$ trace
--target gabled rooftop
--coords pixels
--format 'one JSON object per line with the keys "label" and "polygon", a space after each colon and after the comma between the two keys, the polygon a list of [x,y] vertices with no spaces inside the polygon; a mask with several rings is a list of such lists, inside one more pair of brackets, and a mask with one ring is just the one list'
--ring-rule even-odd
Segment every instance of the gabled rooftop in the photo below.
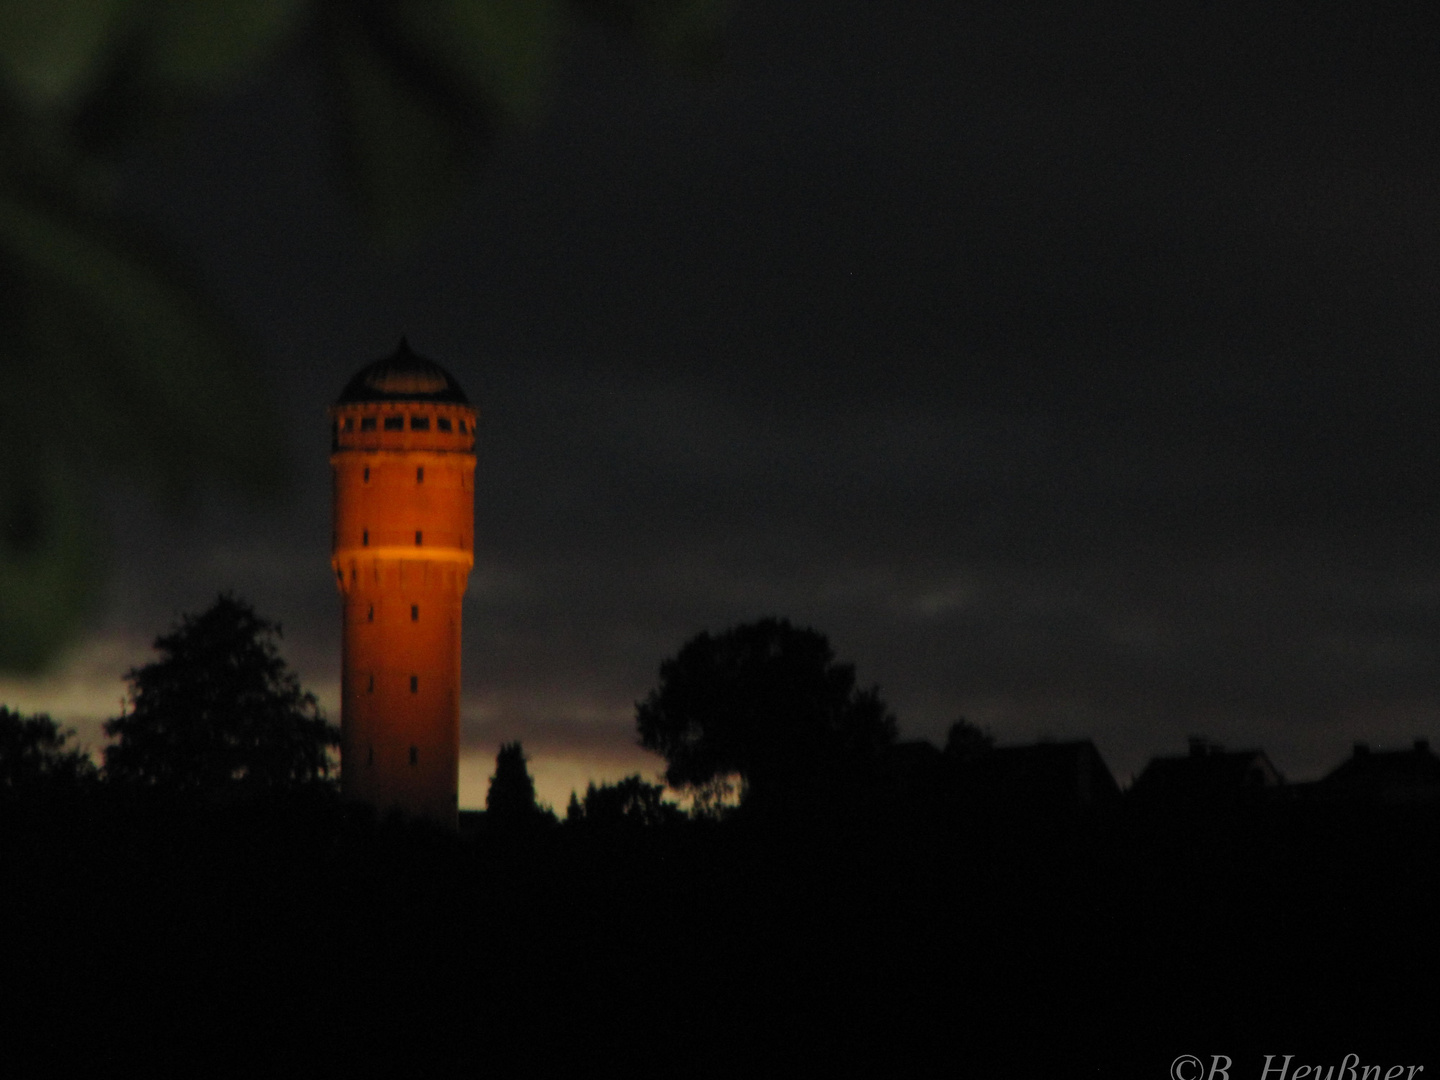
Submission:
{"label": "gabled rooftop", "polygon": [[1222,799],[1284,786],[1284,779],[1261,749],[1226,750],[1218,744],[1205,739],[1190,738],[1188,754],[1153,758],[1132,785],[1131,792],[1135,797],[1195,800]]}
{"label": "gabled rooftop", "polygon": [[1383,802],[1414,802],[1440,799],[1440,757],[1430,750],[1428,740],[1416,739],[1411,748],[1399,750],[1373,750],[1366,743],[1356,742],[1352,756],[1320,780],[1316,786],[1321,794],[1340,797],[1377,800]]}
{"label": "gabled rooftop", "polygon": [[1103,805],[1118,797],[1120,788],[1091,740],[1047,742],[982,750],[953,762],[950,766],[961,789],[1078,807]]}

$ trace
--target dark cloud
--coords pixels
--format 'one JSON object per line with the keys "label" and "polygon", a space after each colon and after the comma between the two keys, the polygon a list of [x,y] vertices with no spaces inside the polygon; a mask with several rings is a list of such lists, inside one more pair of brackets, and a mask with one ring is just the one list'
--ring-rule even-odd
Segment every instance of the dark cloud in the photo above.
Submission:
{"label": "dark cloud", "polygon": [[330,189],[311,89],[286,71],[224,110],[173,157],[136,162],[134,203],[186,245],[267,358],[291,431],[295,491],[279,517],[235,509],[124,547],[126,619],[149,622],[166,605],[196,607],[239,577],[273,603],[292,644],[320,667],[338,656],[338,621],[325,570],[328,492],[324,408],[358,365],[388,350],[400,333],[454,370],[481,408],[477,567],[465,613],[469,741],[517,730],[550,753],[622,758],[634,748],[622,717],[688,635],[775,611],[818,626],[898,707],[905,733],[937,736],[962,711],[1008,738],[1091,734],[1123,775],[1193,731],[1269,747],[1285,770],[1311,774],[1342,756],[1351,737],[1399,741],[1433,726],[1440,615],[1436,551],[1438,265],[1436,16],[1397,5],[913,4],[883,11],[858,3],[740,6],[723,73],[694,84],[651,70],[599,40],[580,41],[548,119],[500,141],[462,212],[412,251],[370,251]]}

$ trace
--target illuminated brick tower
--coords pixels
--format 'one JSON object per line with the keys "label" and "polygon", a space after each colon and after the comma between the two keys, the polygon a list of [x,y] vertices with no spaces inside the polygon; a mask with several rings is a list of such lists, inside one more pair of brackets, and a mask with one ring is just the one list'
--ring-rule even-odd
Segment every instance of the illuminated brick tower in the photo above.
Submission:
{"label": "illuminated brick tower", "polygon": [[330,411],[333,423],[333,567],[344,604],[341,732],[341,787],[344,795],[385,811],[393,809],[454,827],[457,821],[459,732],[461,603],[473,557],[474,410],[453,377],[437,365],[413,353],[403,339],[395,353],[358,371]]}

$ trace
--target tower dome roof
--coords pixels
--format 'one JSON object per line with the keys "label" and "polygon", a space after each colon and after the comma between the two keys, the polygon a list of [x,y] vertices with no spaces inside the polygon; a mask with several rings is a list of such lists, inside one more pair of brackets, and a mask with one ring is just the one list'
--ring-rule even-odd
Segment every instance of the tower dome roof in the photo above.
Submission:
{"label": "tower dome roof", "polygon": [[395,352],[389,356],[366,365],[346,385],[337,401],[337,405],[376,401],[419,401],[470,404],[455,378],[436,363],[413,352],[403,336]]}

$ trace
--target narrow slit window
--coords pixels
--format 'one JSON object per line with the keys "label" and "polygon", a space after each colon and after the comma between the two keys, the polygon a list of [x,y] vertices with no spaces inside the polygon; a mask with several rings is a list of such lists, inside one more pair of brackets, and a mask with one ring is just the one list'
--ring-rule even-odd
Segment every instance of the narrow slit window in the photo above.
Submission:
{"label": "narrow slit window", "polygon": [[423,534],[422,530],[416,530],[415,537],[415,542],[416,546],[423,546]]}
{"label": "narrow slit window", "polygon": [[368,676],[367,692],[374,692],[374,685],[375,681],[373,673]]}
{"label": "narrow slit window", "polygon": [[368,529],[364,529],[366,530],[362,530],[362,546],[368,546]]}
{"label": "narrow slit window", "polygon": [[374,607],[372,603],[368,608],[367,613],[367,622],[374,622]]}
{"label": "narrow slit window", "polygon": [[418,693],[418,675],[410,675],[410,693]]}
{"label": "narrow slit window", "polygon": [[430,427],[430,418],[427,416],[410,416],[410,429],[413,431],[428,431]]}
{"label": "narrow slit window", "polygon": [[424,483],[424,467],[420,465],[417,469],[417,483]]}
{"label": "narrow slit window", "polygon": [[450,418],[446,417],[437,417],[436,423],[438,431],[447,433],[452,431],[452,423]]}
{"label": "narrow slit window", "polygon": [[458,422],[459,433],[463,435],[467,433],[467,428],[465,420],[461,419]]}
{"label": "narrow slit window", "polygon": [[400,430],[404,430],[404,417],[400,416],[391,416],[384,419],[384,430],[389,431]]}
{"label": "narrow slit window", "polygon": [[376,418],[372,416],[370,417],[362,417],[361,420],[360,430],[363,432],[376,430]]}
{"label": "narrow slit window", "polygon": [[363,470],[363,482],[368,483],[370,478],[370,469],[367,465]]}
{"label": "narrow slit window", "polygon": [[409,762],[412,767],[418,764],[418,748],[412,744],[409,749]]}
{"label": "narrow slit window", "polygon": [[349,432],[353,431],[354,423],[354,417],[345,417],[343,424],[343,429],[345,432]]}
{"label": "narrow slit window", "polygon": [[418,622],[418,605],[412,605],[411,611],[412,621]]}

